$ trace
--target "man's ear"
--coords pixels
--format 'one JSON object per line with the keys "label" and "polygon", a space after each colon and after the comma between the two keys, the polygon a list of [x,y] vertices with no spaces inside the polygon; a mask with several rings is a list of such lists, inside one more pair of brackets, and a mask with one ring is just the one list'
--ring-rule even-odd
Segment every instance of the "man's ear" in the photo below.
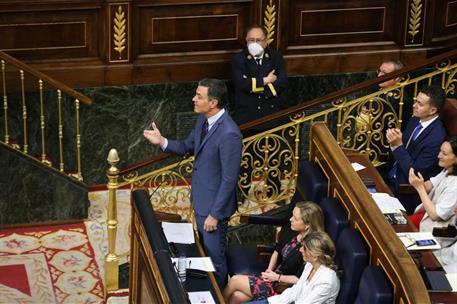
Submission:
{"label": "man's ear", "polygon": [[219,100],[217,99],[212,99],[213,102],[214,100],[214,106],[217,108],[219,108]]}

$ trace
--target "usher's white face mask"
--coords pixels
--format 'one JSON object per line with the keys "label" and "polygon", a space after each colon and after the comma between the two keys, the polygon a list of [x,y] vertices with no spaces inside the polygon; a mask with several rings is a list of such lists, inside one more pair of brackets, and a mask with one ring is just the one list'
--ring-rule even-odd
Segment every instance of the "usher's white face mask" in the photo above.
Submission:
{"label": "usher's white face mask", "polygon": [[262,46],[259,43],[255,42],[254,43],[250,43],[248,46],[248,50],[251,55],[255,57],[257,57],[262,54],[264,50]]}

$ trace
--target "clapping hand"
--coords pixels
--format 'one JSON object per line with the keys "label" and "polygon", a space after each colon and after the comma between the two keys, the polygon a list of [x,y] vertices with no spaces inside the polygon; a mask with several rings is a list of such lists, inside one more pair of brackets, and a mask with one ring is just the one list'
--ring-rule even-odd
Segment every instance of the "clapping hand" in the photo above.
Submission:
{"label": "clapping hand", "polygon": [[391,128],[386,131],[386,135],[387,141],[390,145],[391,147],[395,148],[401,145],[402,145],[402,132],[397,128]]}
{"label": "clapping hand", "polygon": [[416,189],[421,188],[419,187],[424,186],[424,179],[420,172],[416,175],[413,168],[410,168],[409,173],[409,183]]}
{"label": "clapping hand", "polygon": [[151,143],[155,145],[158,145],[163,146],[164,142],[164,137],[161,135],[160,130],[159,130],[154,122],[151,123],[152,130],[144,130],[143,134],[146,139]]}

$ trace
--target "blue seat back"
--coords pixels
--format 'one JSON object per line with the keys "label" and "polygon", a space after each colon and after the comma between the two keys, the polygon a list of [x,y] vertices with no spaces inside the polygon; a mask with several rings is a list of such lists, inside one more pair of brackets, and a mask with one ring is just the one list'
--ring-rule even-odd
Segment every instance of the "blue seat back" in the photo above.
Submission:
{"label": "blue seat back", "polygon": [[348,227],[348,219],[346,214],[337,199],[333,198],[325,198],[321,200],[320,206],[323,212],[325,225],[325,229],[328,234],[332,239],[334,243],[336,243],[341,232],[344,228]]}
{"label": "blue seat back", "polygon": [[299,170],[297,184],[297,191],[299,191],[305,200],[309,200],[319,204],[322,198],[327,196],[328,188],[328,181],[321,169],[318,165],[313,162],[305,160],[299,164]]}
{"label": "blue seat back", "polygon": [[367,266],[364,271],[360,280],[358,294],[356,299],[355,304],[388,304],[392,303],[393,299],[392,291],[392,287],[385,274],[379,267],[373,266]]}
{"label": "blue seat back", "polygon": [[255,244],[236,244],[228,246],[226,253],[228,272],[229,275],[232,276],[236,274],[249,274],[258,275],[268,267],[268,263],[262,263],[258,255],[257,249]]}
{"label": "blue seat back", "polygon": [[358,232],[357,232],[351,228],[347,227],[341,233],[338,239],[336,247],[336,261],[339,267],[343,272],[340,283],[340,289],[336,304],[353,304],[357,295],[360,279],[363,271],[368,264],[368,252]]}

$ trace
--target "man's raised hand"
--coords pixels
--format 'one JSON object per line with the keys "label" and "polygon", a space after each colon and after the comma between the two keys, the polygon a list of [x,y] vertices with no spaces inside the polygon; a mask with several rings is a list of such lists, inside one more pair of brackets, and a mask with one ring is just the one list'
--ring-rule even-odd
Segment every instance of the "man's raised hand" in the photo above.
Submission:
{"label": "man's raised hand", "polygon": [[154,122],[152,122],[151,126],[152,130],[144,130],[143,134],[146,139],[151,143],[155,145],[158,145],[163,146],[165,141],[163,136],[161,135],[160,130],[159,130]]}

